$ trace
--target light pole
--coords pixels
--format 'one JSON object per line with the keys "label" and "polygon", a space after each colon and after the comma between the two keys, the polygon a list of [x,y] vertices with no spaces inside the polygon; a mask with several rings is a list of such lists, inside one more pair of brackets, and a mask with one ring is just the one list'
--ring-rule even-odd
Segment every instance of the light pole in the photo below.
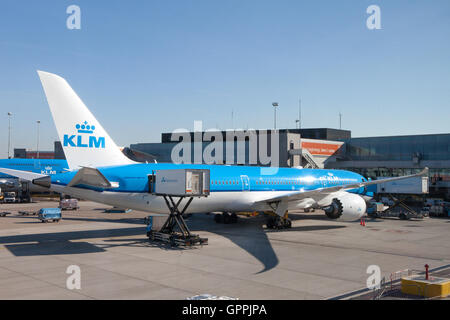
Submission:
{"label": "light pole", "polygon": [[40,131],[39,133],[40,120],[37,120],[37,157],[35,158],[39,159],[39,137]]}
{"label": "light pole", "polygon": [[277,107],[280,105],[276,102],[273,102],[272,105],[274,108],[274,130],[276,130],[276,113]]}
{"label": "light pole", "polygon": [[299,99],[299,112],[298,125],[298,129],[301,129],[301,112],[302,108],[301,103],[301,99]]}
{"label": "light pole", "polygon": [[8,130],[8,160],[10,157],[10,153],[11,137],[11,119],[12,113],[10,112],[8,112],[8,116],[9,118],[8,123],[9,121]]}

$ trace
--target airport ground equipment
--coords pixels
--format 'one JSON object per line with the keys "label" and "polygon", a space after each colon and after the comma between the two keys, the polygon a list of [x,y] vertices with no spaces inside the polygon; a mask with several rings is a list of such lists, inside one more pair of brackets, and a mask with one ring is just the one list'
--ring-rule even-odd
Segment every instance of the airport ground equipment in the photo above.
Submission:
{"label": "airport ground equipment", "polygon": [[[394,194],[423,195],[429,193],[429,182],[427,176],[420,176],[418,177],[414,177],[402,180],[395,181],[383,182],[377,185],[377,189],[376,194]],[[382,180],[382,178],[378,180]]]}
{"label": "airport ground equipment", "polygon": [[430,298],[445,298],[450,295],[450,279],[435,277],[427,280],[422,274],[414,276],[402,278],[401,285],[402,283],[402,293]]}
{"label": "airport ground equipment", "polygon": [[62,217],[60,208],[41,208],[38,213],[38,217],[43,223],[52,221],[54,222],[58,222],[60,221]]}
{"label": "airport ground equipment", "polygon": [[406,277],[402,277],[401,282],[401,289],[402,293],[430,298],[445,298],[450,295],[450,279],[440,277],[430,276],[429,271],[429,266],[427,263],[425,266],[425,274],[417,275],[410,275]]}
{"label": "airport ground equipment", "polygon": [[103,212],[108,213],[128,213],[132,211],[132,209],[125,209],[116,207],[112,207],[114,208],[107,209]]}
{"label": "airport ground equipment", "polygon": [[78,200],[76,199],[61,199],[59,203],[59,208],[62,210],[75,210],[79,209],[78,202]]}
{"label": "airport ground equipment", "polygon": [[6,203],[13,203],[17,202],[16,195],[16,193],[14,192],[4,192],[4,196],[3,201]]}
{"label": "airport ground equipment", "polygon": [[424,215],[420,212],[418,212],[410,207],[402,200],[393,196],[392,194],[389,194],[389,201],[392,205],[388,208],[382,211],[374,210],[368,210],[367,212],[369,217],[376,218],[387,218],[396,217],[402,220],[408,220],[412,218],[417,219],[423,219]]}
{"label": "airport ground equipment", "polygon": [[374,288],[370,294],[359,296],[356,299],[363,299],[371,297],[373,300],[388,299],[411,299],[411,296],[416,296],[412,299],[440,299],[450,296],[450,278],[448,278],[449,272],[450,270],[448,265],[437,268],[433,270],[430,270],[428,265],[425,265],[425,270],[406,269],[393,272],[388,276],[382,278],[378,286]]}
{"label": "airport ground equipment", "polygon": [[370,217],[378,218],[397,217],[403,220],[414,218],[421,219],[425,216],[420,212],[418,212],[407,205],[403,199],[411,197],[423,197],[424,195],[429,193],[429,189],[428,176],[417,176],[401,180],[389,181],[383,182],[383,178],[378,179],[382,183],[377,184],[376,195],[385,204],[389,206],[389,208],[380,210],[379,208],[373,206],[368,208],[367,213]]}
{"label": "airport ground equipment", "polygon": [[450,205],[447,203],[442,202],[442,203],[438,205],[434,205],[429,208],[429,215],[432,217],[450,217]]}
{"label": "airport ground equipment", "polygon": [[385,206],[382,202],[374,202],[370,204],[369,204],[367,208],[367,215],[371,217],[375,217],[379,214],[386,210],[389,207]]}
{"label": "airport ground equipment", "polygon": [[[147,235],[150,240],[168,243],[174,246],[180,245],[189,246],[208,243],[208,239],[191,233],[183,217],[183,215],[195,197],[205,197],[209,196],[210,188],[210,174],[208,169],[176,169],[174,170],[155,170],[149,177],[149,191],[154,195],[163,197],[169,210],[169,216],[159,231],[152,230],[152,219],[147,219]],[[187,200],[183,207],[180,207],[184,199]]]}
{"label": "airport ground equipment", "polygon": [[21,185],[19,189],[18,190],[18,196],[19,202],[26,203],[31,203],[32,201],[30,189],[30,183],[24,181],[20,183]]}
{"label": "airport ground equipment", "polygon": [[24,216],[36,215],[37,213],[38,212],[24,211],[18,211],[18,214]]}

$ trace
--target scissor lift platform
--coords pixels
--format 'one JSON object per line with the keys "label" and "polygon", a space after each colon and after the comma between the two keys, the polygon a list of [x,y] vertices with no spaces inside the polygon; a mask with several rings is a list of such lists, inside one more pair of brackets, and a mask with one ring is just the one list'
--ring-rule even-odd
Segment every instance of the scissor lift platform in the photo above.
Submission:
{"label": "scissor lift platform", "polygon": [[[169,217],[159,231],[148,230],[147,235],[151,241],[159,241],[171,244],[173,246],[184,245],[182,246],[204,245],[208,244],[208,238],[202,238],[198,235],[192,234],[187,226],[183,217],[184,213],[191,203],[194,197],[179,197],[178,201],[175,201],[173,196],[167,195],[162,195],[170,212]],[[180,212],[179,206],[184,198],[187,198],[188,200],[183,209]]]}
{"label": "scissor lift platform", "polygon": [[[175,246],[185,246],[204,245],[208,244],[208,239],[191,233],[183,217],[184,214],[195,197],[208,197],[210,188],[209,170],[189,169],[178,169],[176,170],[156,170],[149,177],[149,183],[150,191],[153,195],[163,197],[170,213],[166,221],[159,231],[148,230],[147,235],[151,241],[160,241]],[[188,200],[180,212],[180,206],[184,198]]]}

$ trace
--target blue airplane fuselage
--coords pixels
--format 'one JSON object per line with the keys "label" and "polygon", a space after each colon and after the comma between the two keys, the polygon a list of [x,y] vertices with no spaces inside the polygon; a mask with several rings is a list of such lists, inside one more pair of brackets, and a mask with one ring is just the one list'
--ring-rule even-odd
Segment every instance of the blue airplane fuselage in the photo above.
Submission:
{"label": "blue airplane fuselage", "polygon": [[[210,169],[210,192],[283,191],[305,191],[367,181],[363,176],[353,172],[341,170],[282,168],[213,165],[204,165],[156,163],[154,164],[138,164],[98,168],[101,173],[110,181],[118,183],[118,187],[105,189],[85,185],[80,187],[97,191],[104,191],[134,193],[148,193],[149,189],[148,175],[150,175],[156,170],[179,169]],[[52,175],[52,184],[66,186],[73,178],[77,171]],[[350,190],[354,193],[365,194],[364,188]]]}

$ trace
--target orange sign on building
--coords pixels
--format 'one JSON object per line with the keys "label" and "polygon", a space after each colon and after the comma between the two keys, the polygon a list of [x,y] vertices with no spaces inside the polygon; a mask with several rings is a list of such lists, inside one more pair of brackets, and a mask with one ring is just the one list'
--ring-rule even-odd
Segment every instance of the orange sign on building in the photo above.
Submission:
{"label": "orange sign on building", "polygon": [[322,142],[312,142],[302,141],[302,148],[306,149],[313,155],[331,156],[332,155],[341,147],[342,143],[335,143],[337,144]]}

